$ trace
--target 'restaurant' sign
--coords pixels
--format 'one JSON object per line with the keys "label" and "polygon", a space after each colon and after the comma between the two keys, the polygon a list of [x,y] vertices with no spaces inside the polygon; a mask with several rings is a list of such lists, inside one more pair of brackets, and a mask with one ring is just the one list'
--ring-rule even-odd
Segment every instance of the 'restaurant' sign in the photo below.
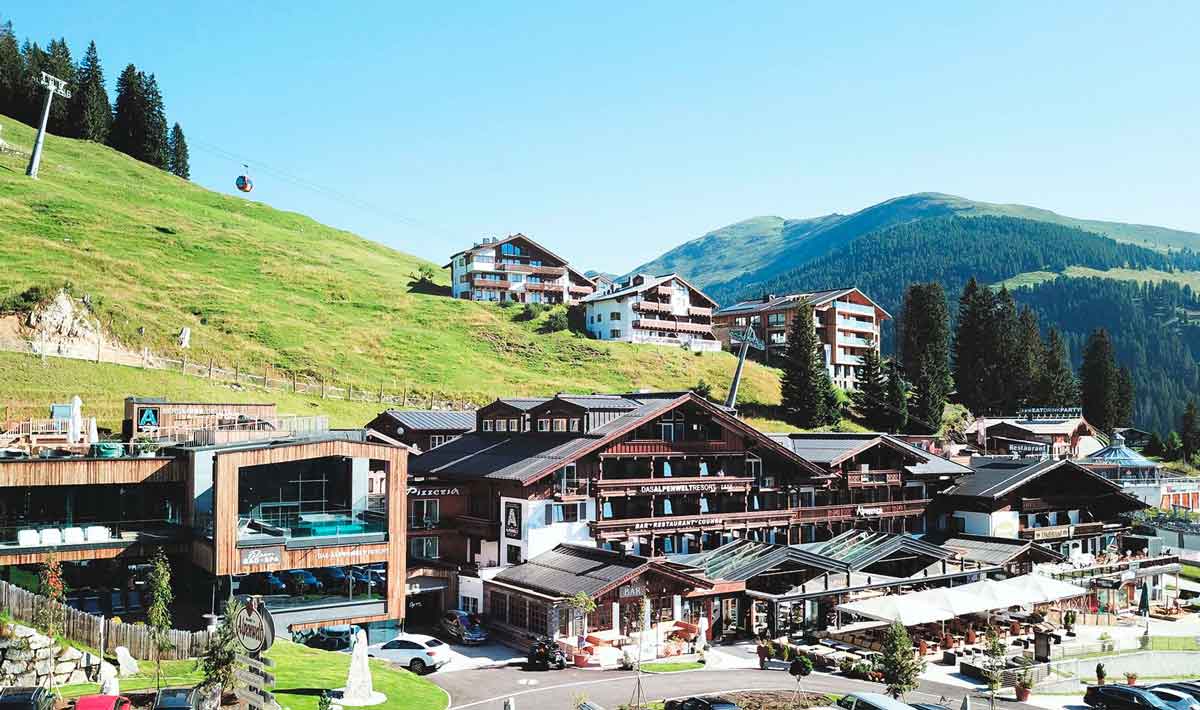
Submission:
{"label": "'restaurant' sign", "polygon": [[275,639],[275,630],[273,620],[270,613],[262,603],[260,597],[253,596],[248,598],[234,620],[234,627],[235,637],[240,646],[251,656],[256,656],[266,651],[272,646]]}
{"label": "'restaurant' sign", "polygon": [[880,516],[884,512],[882,507],[872,507],[858,506],[856,510],[856,516]]}
{"label": "'restaurant' sign", "polygon": [[270,547],[261,547],[241,548],[240,553],[240,562],[242,566],[259,565],[277,565],[282,564],[282,553],[283,549],[280,545]]}
{"label": "'restaurant' sign", "polygon": [[718,525],[722,524],[723,519],[719,517],[711,518],[689,518],[683,519],[671,518],[660,520],[639,522],[632,527],[636,530],[648,530],[687,527]]}

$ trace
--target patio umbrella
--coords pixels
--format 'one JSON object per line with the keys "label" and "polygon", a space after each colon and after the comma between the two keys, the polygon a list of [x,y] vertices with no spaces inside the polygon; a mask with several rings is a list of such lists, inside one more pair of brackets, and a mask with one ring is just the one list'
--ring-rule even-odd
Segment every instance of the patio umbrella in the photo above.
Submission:
{"label": "patio umbrella", "polygon": [[960,706],[960,710],[971,710],[970,697],[969,695],[965,695]]}
{"label": "patio umbrella", "polygon": [[1150,612],[1150,592],[1148,584],[1142,584],[1141,597],[1139,605],[1139,612],[1144,616],[1148,616]]}

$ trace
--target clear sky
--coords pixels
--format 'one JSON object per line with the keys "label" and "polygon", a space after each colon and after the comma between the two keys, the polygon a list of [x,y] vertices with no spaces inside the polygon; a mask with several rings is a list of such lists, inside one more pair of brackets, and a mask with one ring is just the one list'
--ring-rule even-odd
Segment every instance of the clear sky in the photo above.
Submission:
{"label": "clear sky", "polygon": [[65,36],[78,60],[90,39],[96,40],[110,85],[128,61],[159,76],[171,121],[180,121],[191,143],[193,180],[230,193],[242,162],[251,163],[258,198],[436,261],[482,236],[524,231],[583,268],[622,272],[708,230],[755,215],[805,216],[852,211],[896,195],[935,190],[987,201],[1026,203],[1074,216],[1148,223],[1200,231],[1200,3],[1058,2],[699,3],[695,2],[612,3],[166,2],[7,0],[0,10],[23,39]]}

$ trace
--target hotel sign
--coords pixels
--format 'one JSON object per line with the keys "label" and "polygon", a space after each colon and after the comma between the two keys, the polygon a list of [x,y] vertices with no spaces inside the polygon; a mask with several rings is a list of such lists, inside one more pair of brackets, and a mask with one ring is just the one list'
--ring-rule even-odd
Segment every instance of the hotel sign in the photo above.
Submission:
{"label": "hotel sign", "polygon": [[373,558],[378,551],[376,548],[354,547],[345,549],[318,549],[314,558],[319,562],[348,561],[360,558]]}
{"label": "hotel sign", "polygon": [[516,502],[505,502],[505,508],[504,531],[506,538],[518,540],[522,539],[522,513],[521,504]]}
{"label": "hotel sign", "polygon": [[270,648],[275,640],[275,627],[270,613],[262,603],[260,597],[252,596],[247,599],[244,605],[234,619],[234,631],[237,642],[250,656],[257,656]]}
{"label": "hotel sign", "polygon": [[882,515],[884,511],[882,507],[872,507],[858,506],[856,510],[856,516],[866,517],[867,516],[878,516]]}
{"label": "hotel sign", "polygon": [[632,529],[639,530],[671,529],[681,527],[694,527],[722,525],[723,519],[719,517],[711,517],[709,518],[694,518],[674,519],[670,518],[661,520],[639,522],[634,525]]}
{"label": "hotel sign", "polygon": [[270,547],[260,547],[242,548],[240,551],[240,561],[242,566],[259,565],[278,565],[282,564],[282,557],[283,549],[280,545]]}
{"label": "hotel sign", "polygon": [[639,493],[646,494],[669,493],[713,492],[719,489],[716,483],[692,483],[690,484],[657,484],[643,485],[639,487]]}

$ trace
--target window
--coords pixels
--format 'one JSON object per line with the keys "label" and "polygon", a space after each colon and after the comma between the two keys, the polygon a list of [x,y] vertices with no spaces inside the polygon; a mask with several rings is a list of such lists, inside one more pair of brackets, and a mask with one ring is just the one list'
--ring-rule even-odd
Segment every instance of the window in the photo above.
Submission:
{"label": "window", "polygon": [[459,608],[464,611],[470,614],[477,614],[479,610],[478,608],[479,604],[477,598],[466,596],[461,596]]}
{"label": "window", "polygon": [[521,560],[521,549],[519,545],[507,545],[506,558],[508,564],[520,564]]}
{"label": "window", "polygon": [[530,259],[529,261],[529,265],[531,266],[538,267],[542,266],[542,261],[539,259]]}
{"label": "window", "polygon": [[621,316],[620,312],[613,311],[615,312],[610,312],[610,321],[617,321],[621,320]]}
{"label": "window", "polygon": [[430,435],[429,442],[429,448],[431,449],[436,448],[456,439],[460,437],[457,435]]}
{"label": "window", "polygon": [[512,598],[509,610],[509,624],[522,628],[526,628],[528,622],[527,609],[527,600],[523,598]]}
{"label": "window", "polygon": [[519,273],[510,273],[508,276],[508,280],[512,283],[522,283],[524,280],[524,276]]}
{"label": "window", "polygon": [[488,611],[489,616],[498,621],[507,622],[508,616],[508,599],[507,595],[493,590],[490,597],[490,607]]}
{"label": "window", "polygon": [[762,471],[763,473],[762,460],[754,456],[748,455],[745,462],[746,468],[746,475],[753,477],[758,484],[761,485]]}
{"label": "window", "polygon": [[568,428],[570,432],[579,432],[581,427],[581,420],[578,418],[571,418],[568,424]]}
{"label": "window", "polygon": [[567,427],[566,418],[555,418],[553,421],[553,432],[565,432]]}
{"label": "window", "polygon": [[424,529],[436,527],[440,520],[440,504],[438,499],[414,499],[409,501],[409,528]]}
{"label": "window", "polygon": [[507,432],[507,420],[503,419],[496,419],[495,422],[495,431],[500,432]]}
{"label": "window", "polygon": [[519,419],[513,418],[509,420],[508,428],[510,432],[519,432],[520,428]]}
{"label": "window", "polygon": [[541,277],[537,275],[527,275],[526,278],[527,283],[541,283],[542,281]]}
{"label": "window", "polygon": [[565,504],[551,504],[546,507],[546,524],[549,525],[557,523],[571,523],[578,522],[585,518],[585,503],[569,503]]}
{"label": "window", "polygon": [[428,559],[439,559],[439,538],[436,536],[423,536],[410,538],[410,548],[409,552],[410,556]]}
{"label": "window", "polygon": [[483,432],[489,432],[493,431],[493,421],[486,419],[482,421],[483,427]]}
{"label": "window", "polygon": [[539,633],[547,633],[548,615],[546,604],[530,601],[528,605],[528,630]]}
{"label": "window", "polygon": [[768,324],[772,326],[784,326],[786,323],[786,315],[783,313],[772,313],[768,315]]}
{"label": "window", "polygon": [[735,325],[740,326],[746,326],[746,317],[736,317],[735,320]]}
{"label": "window", "polygon": [[618,329],[610,329],[610,337],[615,339],[621,337],[621,331]]}
{"label": "window", "polygon": [[543,418],[538,420],[538,432],[548,432],[550,429],[550,420]]}
{"label": "window", "polygon": [[587,490],[586,480],[581,478],[578,474],[576,464],[572,463],[566,465],[558,471],[559,493],[563,495],[587,495]]}
{"label": "window", "polygon": [[368,478],[368,493],[375,493],[374,487],[375,489],[375,482],[373,478]]}

